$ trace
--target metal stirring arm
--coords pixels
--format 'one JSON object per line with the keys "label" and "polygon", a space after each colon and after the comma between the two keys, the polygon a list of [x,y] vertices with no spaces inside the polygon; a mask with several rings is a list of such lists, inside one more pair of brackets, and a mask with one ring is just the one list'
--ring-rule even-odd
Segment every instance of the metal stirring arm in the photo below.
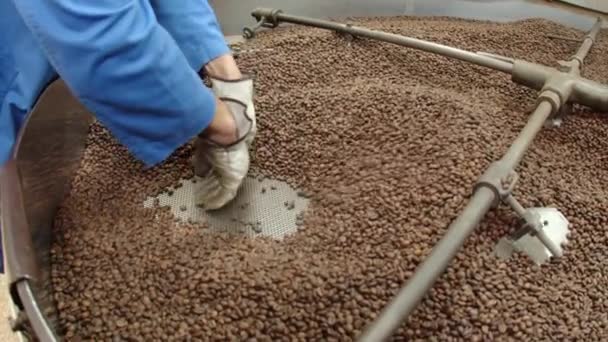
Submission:
{"label": "metal stirring arm", "polygon": [[[472,52],[436,43],[390,33],[329,21],[286,14],[277,9],[261,8],[253,10],[252,15],[259,23],[263,21],[267,27],[269,26],[276,27],[283,22],[315,27],[351,35],[355,37],[363,37],[382,41],[398,45],[412,48],[461,60],[510,74],[512,69],[512,63],[499,60]],[[251,30],[254,28],[248,28],[245,30]]]}
{"label": "metal stirring arm", "polygon": [[567,61],[561,61],[562,67],[554,68],[538,64],[485,52],[472,52],[436,43],[391,33],[319,19],[297,16],[286,14],[277,9],[263,8],[253,10],[252,15],[257,21],[257,26],[244,29],[246,37],[252,36],[247,32],[252,32],[261,27],[276,27],[281,23],[289,23],[326,29],[356,37],[362,37],[394,44],[456,59],[512,75],[512,81],[542,92],[554,108],[560,102],[560,107],[568,102],[575,102],[602,111],[608,111],[608,87],[580,76],[580,70],[587,55],[601,30],[602,22],[600,17],[591,30],[583,37],[581,48]]}

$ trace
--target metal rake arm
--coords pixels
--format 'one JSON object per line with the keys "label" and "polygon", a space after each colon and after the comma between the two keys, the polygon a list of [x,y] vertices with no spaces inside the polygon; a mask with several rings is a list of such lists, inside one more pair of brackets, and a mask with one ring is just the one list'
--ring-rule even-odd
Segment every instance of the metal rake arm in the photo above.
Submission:
{"label": "metal rake arm", "polygon": [[314,27],[325,29],[347,34],[358,37],[363,37],[386,42],[441,55],[457,59],[510,74],[513,68],[512,63],[472,52],[440,44],[395,34],[324,20],[297,16],[286,14],[279,10],[275,9],[258,8],[251,13],[259,22],[263,21],[274,27],[278,26],[282,22]]}

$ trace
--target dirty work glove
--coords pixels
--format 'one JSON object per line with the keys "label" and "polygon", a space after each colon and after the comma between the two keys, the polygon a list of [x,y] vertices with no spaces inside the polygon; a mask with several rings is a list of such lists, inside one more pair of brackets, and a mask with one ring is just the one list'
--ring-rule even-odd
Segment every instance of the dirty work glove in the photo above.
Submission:
{"label": "dirty work glove", "polygon": [[251,133],[252,121],[246,114],[246,105],[236,100],[225,98],[220,98],[226,105],[235,124],[235,132],[233,141],[226,143],[215,142],[213,136],[203,133],[196,140],[193,166],[199,185],[195,194],[197,204],[208,210],[214,210],[223,207],[235,197],[240,186],[248,173],[250,159],[248,145],[244,139]]}
{"label": "dirty work glove", "polygon": [[250,146],[254,139],[257,132],[257,128],[253,98],[253,77],[249,75],[242,76],[243,78],[236,80],[228,80],[213,76],[214,75],[209,75],[209,79],[211,80],[212,90],[217,97],[225,97],[235,99],[247,105],[247,115],[252,122],[252,128],[246,139],[247,144]]}

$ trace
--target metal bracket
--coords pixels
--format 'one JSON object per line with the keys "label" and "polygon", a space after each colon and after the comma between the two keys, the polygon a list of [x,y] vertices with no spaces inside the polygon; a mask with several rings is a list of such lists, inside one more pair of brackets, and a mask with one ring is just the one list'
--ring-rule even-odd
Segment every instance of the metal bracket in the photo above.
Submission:
{"label": "metal bracket", "polygon": [[[518,174],[499,160],[491,165],[474,186],[475,191],[481,187],[487,187],[495,193],[494,207],[502,202],[510,206],[524,222],[523,227],[517,231],[515,236],[501,239],[496,247],[496,254],[503,259],[507,259],[516,250],[522,251],[532,258],[539,265],[551,257],[561,257],[563,253],[561,246],[568,232],[568,222],[557,209],[547,208],[538,208],[526,209],[512,196],[512,192],[518,180]],[[551,234],[547,233],[547,227],[551,224]]]}
{"label": "metal bracket", "polygon": [[514,252],[522,252],[532,259],[535,264],[540,265],[544,263],[552,257],[561,257],[563,254],[562,245],[568,242],[567,238],[569,234],[569,222],[560,211],[554,208],[531,208],[526,210],[523,218],[524,224],[520,228],[510,235],[501,239],[495,247],[495,253],[500,259],[505,260],[509,259]]}
{"label": "metal bracket", "polygon": [[546,230],[549,224],[549,220],[541,216],[541,212],[537,209],[527,209],[523,217],[526,223],[526,226],[531,229],[533,233],[532,236],[536,236],[544,246],[550,252],[553,257],[563,257],[563,252],[561,246],[562,241],[558,239],[554,239],[550,236],[548,234]]}
{"label": "metal bracket", "polygon": [[243,27],[243,37],[246,39],[250,39],[254,38],[257,31],[262,27],[267,28],[275,28],[279,25],[279,21],[277,17],[278,13],[279,14],[283,12],[281,10],[267,9],[261,9],[263,14],[258,14],[256,13],[251,15],[257,20],[255,25],[251,27]]}

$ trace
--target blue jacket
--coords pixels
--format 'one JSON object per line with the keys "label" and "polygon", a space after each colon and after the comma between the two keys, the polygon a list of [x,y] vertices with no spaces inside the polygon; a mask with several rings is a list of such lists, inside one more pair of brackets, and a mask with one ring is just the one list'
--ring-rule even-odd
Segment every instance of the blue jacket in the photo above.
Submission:
{"label": "blue jacket", "polygon": [[212,93],[201,81],[197,72],[207,62],[229,51],[213,12],[206,0],[100,0],[90,1],[68,0],[1,0],[0,8],[0,166],[8,160],[18,132],[26,116],[44,87],[53,79],[59,75],[78,98],[119,141],[149,167],[164,160],[177,148],[191,139],[209,124],[215,111],[215,103]]}

